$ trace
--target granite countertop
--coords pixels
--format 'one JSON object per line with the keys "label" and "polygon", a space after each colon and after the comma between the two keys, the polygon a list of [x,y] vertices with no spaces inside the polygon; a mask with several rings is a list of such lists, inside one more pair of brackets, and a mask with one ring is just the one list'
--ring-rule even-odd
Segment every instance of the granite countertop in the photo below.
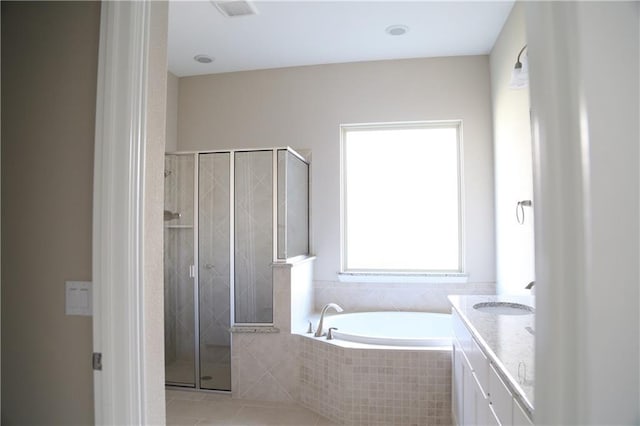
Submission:
{"label": "granite countertop", "polygon": [[535,298],[531,296],[522,296],[494,295],[492,296],[449,296],[450,301],[489,358],[501,371],[511,386],[519,395],[515,395],[531,413],[533,413],[534,393],[534,348],[535,338],[533,334],[535,325],[535,315],[499,315],[479,311],[473,308],[475,304],[485,302],[508,302],[519,303],[535,307]]}

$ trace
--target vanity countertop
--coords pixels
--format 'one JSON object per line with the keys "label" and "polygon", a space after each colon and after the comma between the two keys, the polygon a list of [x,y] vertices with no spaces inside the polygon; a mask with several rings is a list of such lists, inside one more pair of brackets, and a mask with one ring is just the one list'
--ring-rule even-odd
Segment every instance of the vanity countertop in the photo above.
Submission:
{"label": "vanity countertop", "polygon": [[507,295],[477,296],[452,296],[448,298],[490,360],[499,368],[528,410],[533,413],[534,393],[534,338],[535,315],[499,315],[478,311],[473,306],[478,303],[489,302],[510,302],[523,304],[535,307],[535,298],[531,296],[511,296]]}

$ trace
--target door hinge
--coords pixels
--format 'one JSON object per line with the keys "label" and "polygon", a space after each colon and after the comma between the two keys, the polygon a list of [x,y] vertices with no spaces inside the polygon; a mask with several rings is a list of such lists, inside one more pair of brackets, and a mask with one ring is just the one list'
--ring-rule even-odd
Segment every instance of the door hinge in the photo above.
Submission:
{"label": "door hinge", "polygon": [[101,371],[102,369],[102,354],[100,353],[93,353],[92,358],[93,371],[94,370]]}

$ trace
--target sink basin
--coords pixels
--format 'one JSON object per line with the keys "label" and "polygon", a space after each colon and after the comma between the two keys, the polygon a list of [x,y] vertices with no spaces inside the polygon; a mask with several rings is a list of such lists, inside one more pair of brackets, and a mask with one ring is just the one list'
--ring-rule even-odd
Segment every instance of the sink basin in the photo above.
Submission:
{"label": "sink basin", "polygon": [[484,302],[473,305],[473,308],[481,312],[493,314],[498,315],[529,315],[534,313],[535,309],[530,306],[517,303],[507,302]]}

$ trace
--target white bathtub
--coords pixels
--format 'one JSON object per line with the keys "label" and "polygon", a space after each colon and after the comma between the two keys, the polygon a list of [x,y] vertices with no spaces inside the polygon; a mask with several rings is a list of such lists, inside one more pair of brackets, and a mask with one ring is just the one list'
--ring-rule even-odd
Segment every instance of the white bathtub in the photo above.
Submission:
{"label": "white bathtub", "polygon": [[325,318],[325,331],[330,327],[337,327],[333,332],[334,338],[341,340],[369,344],[391,346],[407,346],[434,347],[451,346],[452,337],[451,314],[446,314],[415,312],[364,312],[339,314]]}

